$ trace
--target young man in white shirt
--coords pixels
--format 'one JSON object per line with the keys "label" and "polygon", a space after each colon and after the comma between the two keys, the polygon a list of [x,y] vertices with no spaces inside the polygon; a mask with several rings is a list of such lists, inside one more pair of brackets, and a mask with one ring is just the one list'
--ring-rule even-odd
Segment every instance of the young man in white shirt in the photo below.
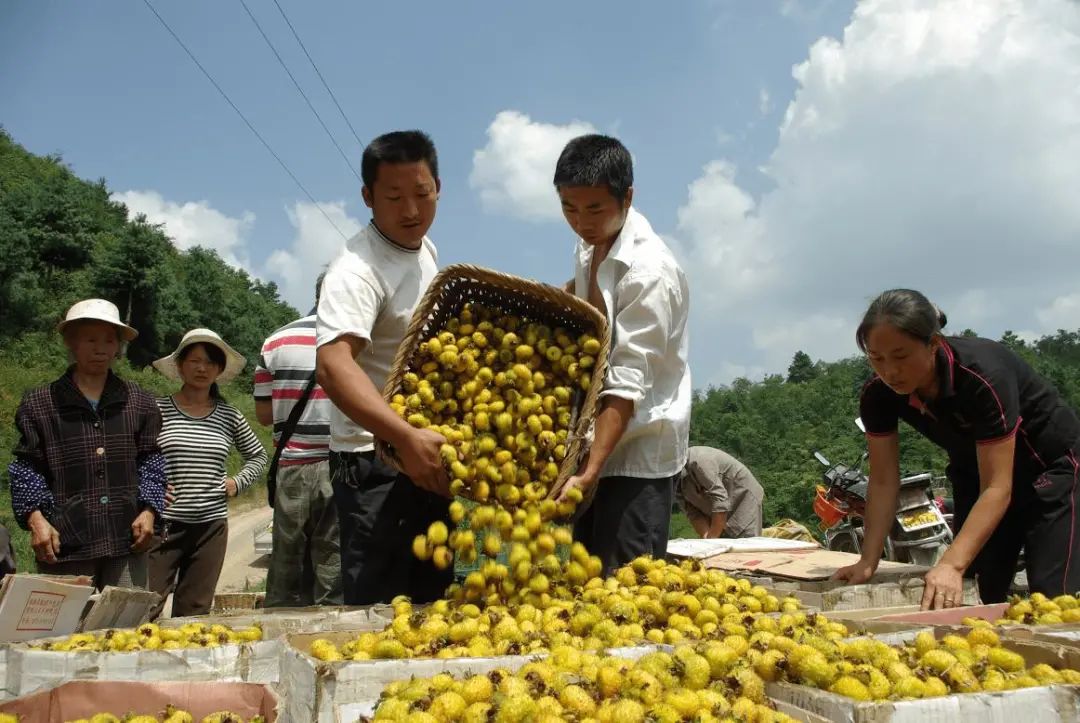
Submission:
{"label": "young man in white shirt", "polygon": [[[451,570],[441,572],[411,556],[411,540],[436,520],[448,520],[449,482],[437,452],[446,439],[435,431],[411,427],[384,402],[381,391],[416,307],[437,270],[436,247],[426,235],[434,220],[440,186],[436,150],[429,137],[420,131],[397,131],[375,138],[365,150],[362,159],[363,199],[372,212],[372,222],[354,236],[326,271],[317,311],[317,381],[336,406],[331,417],[330,463],[332,484],[339,517],[344,603],[350,606],[386,602],[401,593],[420,603],[439,598],[451,580]],[[399,473],[375,457],[374,438],[392,443],[402,462],[404,473]]]}
{"label": "young man in white shirt", "polygon": [[612,339],[591,449],[575,476],[570,478],[560,495],[575,487],[594,499],[575,525],[575,537],[603,561],[606,573],[640,555],[665,556],[674,482],[686,463],[692,390],[688,362],[688,319],[689,293],[686,279],[673,255],[643,216],[632,207],[633,175],[631,153],[615,138],[588,134],[569,141],[557,163],[554,180],[566,220],[578,236],[573,292],[595,305],[608,319]]}

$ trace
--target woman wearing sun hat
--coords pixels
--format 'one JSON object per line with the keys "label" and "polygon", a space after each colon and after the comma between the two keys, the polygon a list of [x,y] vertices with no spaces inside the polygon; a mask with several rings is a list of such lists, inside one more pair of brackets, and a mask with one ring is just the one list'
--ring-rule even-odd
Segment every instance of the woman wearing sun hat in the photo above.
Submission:
{"label": "woman wearing sun hat", "polygon": [[147,587],[146,551],[151,544],[155,521],[164,509],[165,461],[157,444],[162,420],[152,396],[136,385],[118,378],[110,369],[123,341],[129,342],[138,336],[136,330],[121,322],[117,307],[107,300],[89,299],[74,304],[58,327],[73,363],[62,376],[52,383],[26,393],[15,415],[19,437],[9,469],[14,514],[20,525],[29,530],[39,573],[92,576],[95,586]]}
{"label": "woman wearing sun hat", "polygon": [[[227,497],[236,495],[259,478],[267,463],[267,454],[243,415],[222,398],[217,385],[235,378],[247,361],[210,329],[197,329],[187,332],[174,352],[152,364],[164,376],[183,383],[174,395],[157,399],[164,422],[159,443],[167,461],[172,500],[165,514],[168,535],[150,554],[150,588],[164,597],[173,592],[172,616],[202,615],[209,612],[226,552],[228,529]],[[234,446],[244,459],[242,470],[233,477],[226,476],[226,458]]]}

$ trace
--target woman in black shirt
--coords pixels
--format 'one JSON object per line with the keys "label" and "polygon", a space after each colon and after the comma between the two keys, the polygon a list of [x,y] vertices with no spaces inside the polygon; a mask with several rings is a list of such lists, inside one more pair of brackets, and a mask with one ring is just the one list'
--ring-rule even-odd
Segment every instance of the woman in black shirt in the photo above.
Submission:
{"label": "woman in black shirt", "polygon": [[999,343],[977,337],[943,337],[944,315],[918,291],[899,289],[885,292],[872,302],[857,332],[857,341],[876,373],[861,392],[861,416],[867,431],[870,465],[870,491],[865,523],[866,531],[861,561],[838,571],[835,577],[855,584],[869,580],[876,568],[895,513],[899,481],[898,421],[902,420],[949,453],[948,475],[954,490],[958,535],[936,566],[926,576],[923,609],[949,607],[961,603],[964,572],[976,573],[983,603],[1005,601],[1022,546],[1026,550],[1030,590],[1052,596],[1080,591],[1080,544],[1076,527],[1080,440],[1080,420],[1055,389],[1014,352]]}

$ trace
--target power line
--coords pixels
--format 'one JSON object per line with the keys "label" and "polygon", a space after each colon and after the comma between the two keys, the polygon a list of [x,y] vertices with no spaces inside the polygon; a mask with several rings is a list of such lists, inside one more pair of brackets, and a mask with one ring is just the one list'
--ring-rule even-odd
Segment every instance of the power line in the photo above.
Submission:
{"label": "power line", "polygon": [[346,115],[336,97],[314,61],[300,37],[285,13],[278,0],[273,0],[274,3],[315,71],[326,90],[332,99],[340,114],[352,133],[359,146],[362,148],[366,145],[359,137]]}
{"label": "power line", "polygon": [[289,69],[281,56],[251,11],[245,0],[238,0],[266,43],[277,59],[279,63],[291,80],[303,99],[322,127],[324,131],[335,147],[358,181],[363,182],[361,177],[315,108],[295,77]]}
{"label": "power line", "polygon": [[323,208],[301,182],[253,125],[229,97],[222,88],[154,7],[149,0],[143,0],[144,3],[168,32],[176,41],[229,105],[239,116],[246,125],[294,182],[307,197],[319,210],[327,221],[339,234],[346,242],[348,238],[333,221]]}

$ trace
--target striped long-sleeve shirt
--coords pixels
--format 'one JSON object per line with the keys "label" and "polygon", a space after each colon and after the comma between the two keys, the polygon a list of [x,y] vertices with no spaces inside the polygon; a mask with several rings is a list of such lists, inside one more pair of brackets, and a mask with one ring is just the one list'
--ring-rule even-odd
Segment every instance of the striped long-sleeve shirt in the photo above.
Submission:
{"label": "striped long-sleeve shirt", "polygon": [[195,523],[227,518],[228,514],[225,486],[226,472],[225,463],[231,449],[234,445],[244,460],[242,470],[234,476],[238,489],[242,490],[254,483],[264,471],[268,460],[266,452],[245,418],[235,407],[219,401],[211,413],[203,417],[192,417],[178,408],[171,396],[157,399],[163,422],[159,445],[167,461],[168,481],[173,488],[174,502],[167,507],[164,515],[167,520]]}

